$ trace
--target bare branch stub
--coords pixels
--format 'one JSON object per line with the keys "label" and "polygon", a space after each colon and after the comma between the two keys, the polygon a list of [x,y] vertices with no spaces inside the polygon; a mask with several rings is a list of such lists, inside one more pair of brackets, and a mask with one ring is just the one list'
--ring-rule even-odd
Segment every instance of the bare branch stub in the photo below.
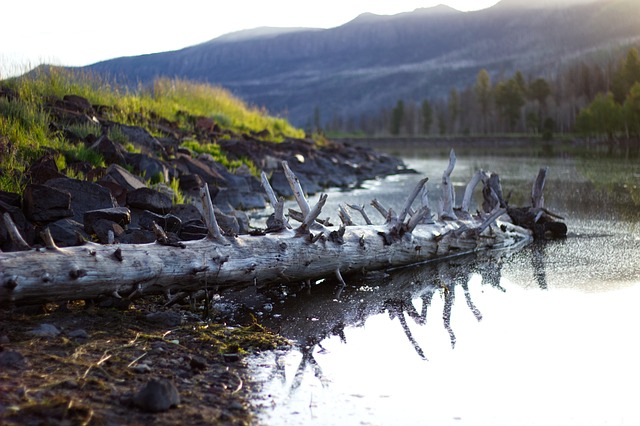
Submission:
{"label": "bare branch stub", "polygon": [[17,251],[25,251],[31,248],[21,235],[11,216],[7,211],[3,215],[3,219],[8,232],[9,236],[12,241],[14,246]]}
{"label": "bare branch stub", "polygon": [[456,220],[457,217],[453,209],[455,202],[455,194],[452,182],[451,181],[451,174],[455,166],[456,158],[453,148],[450,153],[449,163],[443,174],[442,181],[442,211],[440,214],[440,219],[447,219]]}
{"label": "bare branch stub", "polygon": [[289,167],[288,163],[286,161],[282,161],[283,170],[290,186],[293,192],[294,197],[300,208],[304,217],[305,217],[309,214],[310,208],[309,204],[304,194],[302,187],[298,178]]}
{"label": "bare branch stub", "polygon": [[547,166],[540,169],[532,189],[532,208],[544,208],[544,200],[543,191],[546,178]]}
{"label": "bare branch stub", "polygon": [[208,187],[208,184],[205,183],[200,189],[200,197],[202,202],[203,208],[203,217],[205,221],[206,226],[208,230],[208,236],[216,240],[221,241],[224,239],[216,219],[213,204]]}
{"label": "bare branch stub", "polygon": [[398,221],[402,223],[410,212],[412,204],[421,192],[428,180],[428,177],[424,177],[426,178],[421,179],[408,197],[398,218]]}
{"label": "bare branch stub", "polygon": [[352,204],[347,204],[348,207],[359,212],[361,214],[367,225],[372,225],[372,223],[365,211],[365,206],[363,205],[360,206]]}

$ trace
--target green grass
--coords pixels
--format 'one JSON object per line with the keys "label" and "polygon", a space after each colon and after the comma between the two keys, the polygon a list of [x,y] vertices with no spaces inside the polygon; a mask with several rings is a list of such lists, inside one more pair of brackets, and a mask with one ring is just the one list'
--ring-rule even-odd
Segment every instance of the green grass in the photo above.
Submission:
{"label": "green grass", "polygon": [[229,160],[223,152],[218,144],[214,143],[200,143],[194,140],[183,142],[181,146],[190,150],[198,154],[206,153],[211,155],[215,161],[226,167],[230,172],[234,172],[243,165],[246,165],[249,169],[252,175],[258,177],[260,176],[260,172],[250,159],[243,158],[235,160]]}
{"label": "green grass", "polygon": [[[45,106],[46,102],[72,94],[84,97],[93,105],[102,105],[106,119],[119,123],[144,127],[153,134],[157,130],[147,127],[152,120],[165,119],[178,124],[188,132],[194,130],[194,117],[207,117],[213,119],[222,129],[238,133],[258,133],[267,131],[269,136],[264,138],[271,142],[279,142],[288,137],[304,138],[304,131],[293,127],[284,119],[270,116],[263,110],[249,106],[223,88],[176,79],[157,79],[151,88],[132,91],[97,76],[50,67],[41,67],[24,76],[0,81],[0,86],[13,90],[17,95],[17,99],[0,98],[0,190],[21,192],[26,184],[23,178],[24,171],[35,160],[47,152],[55,151],[64,155],[64,160],[56,160],[59,166],[70,164],[74,161],[87,161],[95,166],[104,167],[105,163],[102,157],[82,143],[75,145],[65,138],[63,132],[49,128],[52,120]],[[233,171],[245,163],[256,176],[259,172],[249,160],[228,160],[218,146],[207,141],[196,141],[187,145],[195,152],[209,152],[218,161]],[[100,123],[68,125],[68,129],[82,140],[90,134],[98,136],[102,133]],[[129,152],[137,152],[136,148],[115,125],[108,132],[109,139],[122,144]],[[76,171],[61,169],[64,173],[78,175]]]}

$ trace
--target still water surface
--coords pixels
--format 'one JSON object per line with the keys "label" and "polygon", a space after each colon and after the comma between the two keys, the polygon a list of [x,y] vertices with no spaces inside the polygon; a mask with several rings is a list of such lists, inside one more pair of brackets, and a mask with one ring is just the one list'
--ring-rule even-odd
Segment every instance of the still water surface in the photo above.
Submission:
{"label": "still water surface", "polygon": [[[477,169],[499,171],[505,193],[513,190],[512,205],[524,205],[539,166],[549,166],[545,196],[547,208],[566,217],[569,233],[567,240],[534,245],[517,252],[495,253],[408,268],[358,281],[352,279],[340,294],[332,281],[284,297],[284,291],[261,310],[262,321],[297,343],[291,350],[263,354],[250,359],[250,370],[261,386],[255,398],[260,423],[272,425],[635,425],[640,424],[640,342],[639,337],[640,317],[640,196],[640,166],[635,162],[595,160],[476,157],[472,160],[460,158],[452,176],[460,200],[467,181]],[[429,189],[434,198],[438,197],[439,182],[448,159],[411,157],[404,160],[420,175],[402,175],[366,183],[362,189],[331,193],[325,211],[334,212],[338,203],[368,204],[373,197],[398,211],[407,193],[423,175],[430,176]]]}

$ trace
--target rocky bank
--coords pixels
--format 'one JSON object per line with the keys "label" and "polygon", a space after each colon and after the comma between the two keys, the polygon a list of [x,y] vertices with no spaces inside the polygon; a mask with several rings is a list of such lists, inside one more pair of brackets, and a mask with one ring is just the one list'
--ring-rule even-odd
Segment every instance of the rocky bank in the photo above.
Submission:
{"label": "rocky bank", "polygon": [[[266,199],[260,181],[245,165],[231,172],[209,154],[198,154],[182,146],[184,140],[196,140],[200,143],[216,143],[229,160],[248,159],[260,170],[268,174],[273,188],[278,196],[290,197],[291,190],[282,171],[281,162],[286,161],[299,178],[308,195],[329,187],[351,187],[365,180],[406,171],[406,167],[399,159],[362,147],[329,141],[319,144],[310,139],[288,139],[279,143],[271,142],[268,132],[238,134],[221,128],[213,119],[206,117],[184,116],[179,119],[190,126],[155,117],[145,119],[145,126],[134,126],[109,120],[105,117],[109,107],[91,104],[87,99],[74,95],[68,95],[61,99],[48,99],[46,105],[52,119],[50,127],[75,143],[83,143],[102,155],[109,167],[97,168],[86,162],[67,162],[66,166],[85,179],[70,179],[56,165],[55,152],[49,152],[33,163],[23,176],[26,187],[22,194],[0,192],[0,214],[8,213],[29,247],[43,245],[39,232],[48,227],[56,244],[61,247],[77,245],[89,240],[105,243],[142,243],[156,241],[151,224],[158,223],[173,239],[184,240],[203,238],[207,233],[201,216],[198,189],[206,184],[215,204],[220,225],[227,234],[247,233],[251,229],[246,210],[266,208]],[[11,251],[27,248],[10,238],[5,222],[0,220],[0,250]],[[187,202],[174,205],[175,193],[166,182],[176,181]],[[108,138],[115,128],[134,149],[128,150],[120,143]],[[73,131],[79,126],[98,127],[101,131],[82,136]],[[4,89],[0,95],[9,98],[16,95]]]}

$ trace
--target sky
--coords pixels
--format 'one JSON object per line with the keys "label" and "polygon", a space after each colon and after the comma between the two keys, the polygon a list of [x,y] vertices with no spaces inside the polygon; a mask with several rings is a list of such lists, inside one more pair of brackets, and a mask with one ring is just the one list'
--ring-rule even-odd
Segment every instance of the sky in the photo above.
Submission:
{"label": "sky", "polygon": [[70,66],[81,66],[112,58],[175,50],[207,41],[227,33],[264,26],[330,28],[339,26],[366,12],[384,15],[392,15],[442,3],[462,11],[473,11],[493,6],[499,0],[355,0],[325,0],[321,1],[287,0],[172,0],[113,0],[108,2],[79,0],[3,0],[1,5],[0,46],[0,79],[22,73],[42,63]]}

